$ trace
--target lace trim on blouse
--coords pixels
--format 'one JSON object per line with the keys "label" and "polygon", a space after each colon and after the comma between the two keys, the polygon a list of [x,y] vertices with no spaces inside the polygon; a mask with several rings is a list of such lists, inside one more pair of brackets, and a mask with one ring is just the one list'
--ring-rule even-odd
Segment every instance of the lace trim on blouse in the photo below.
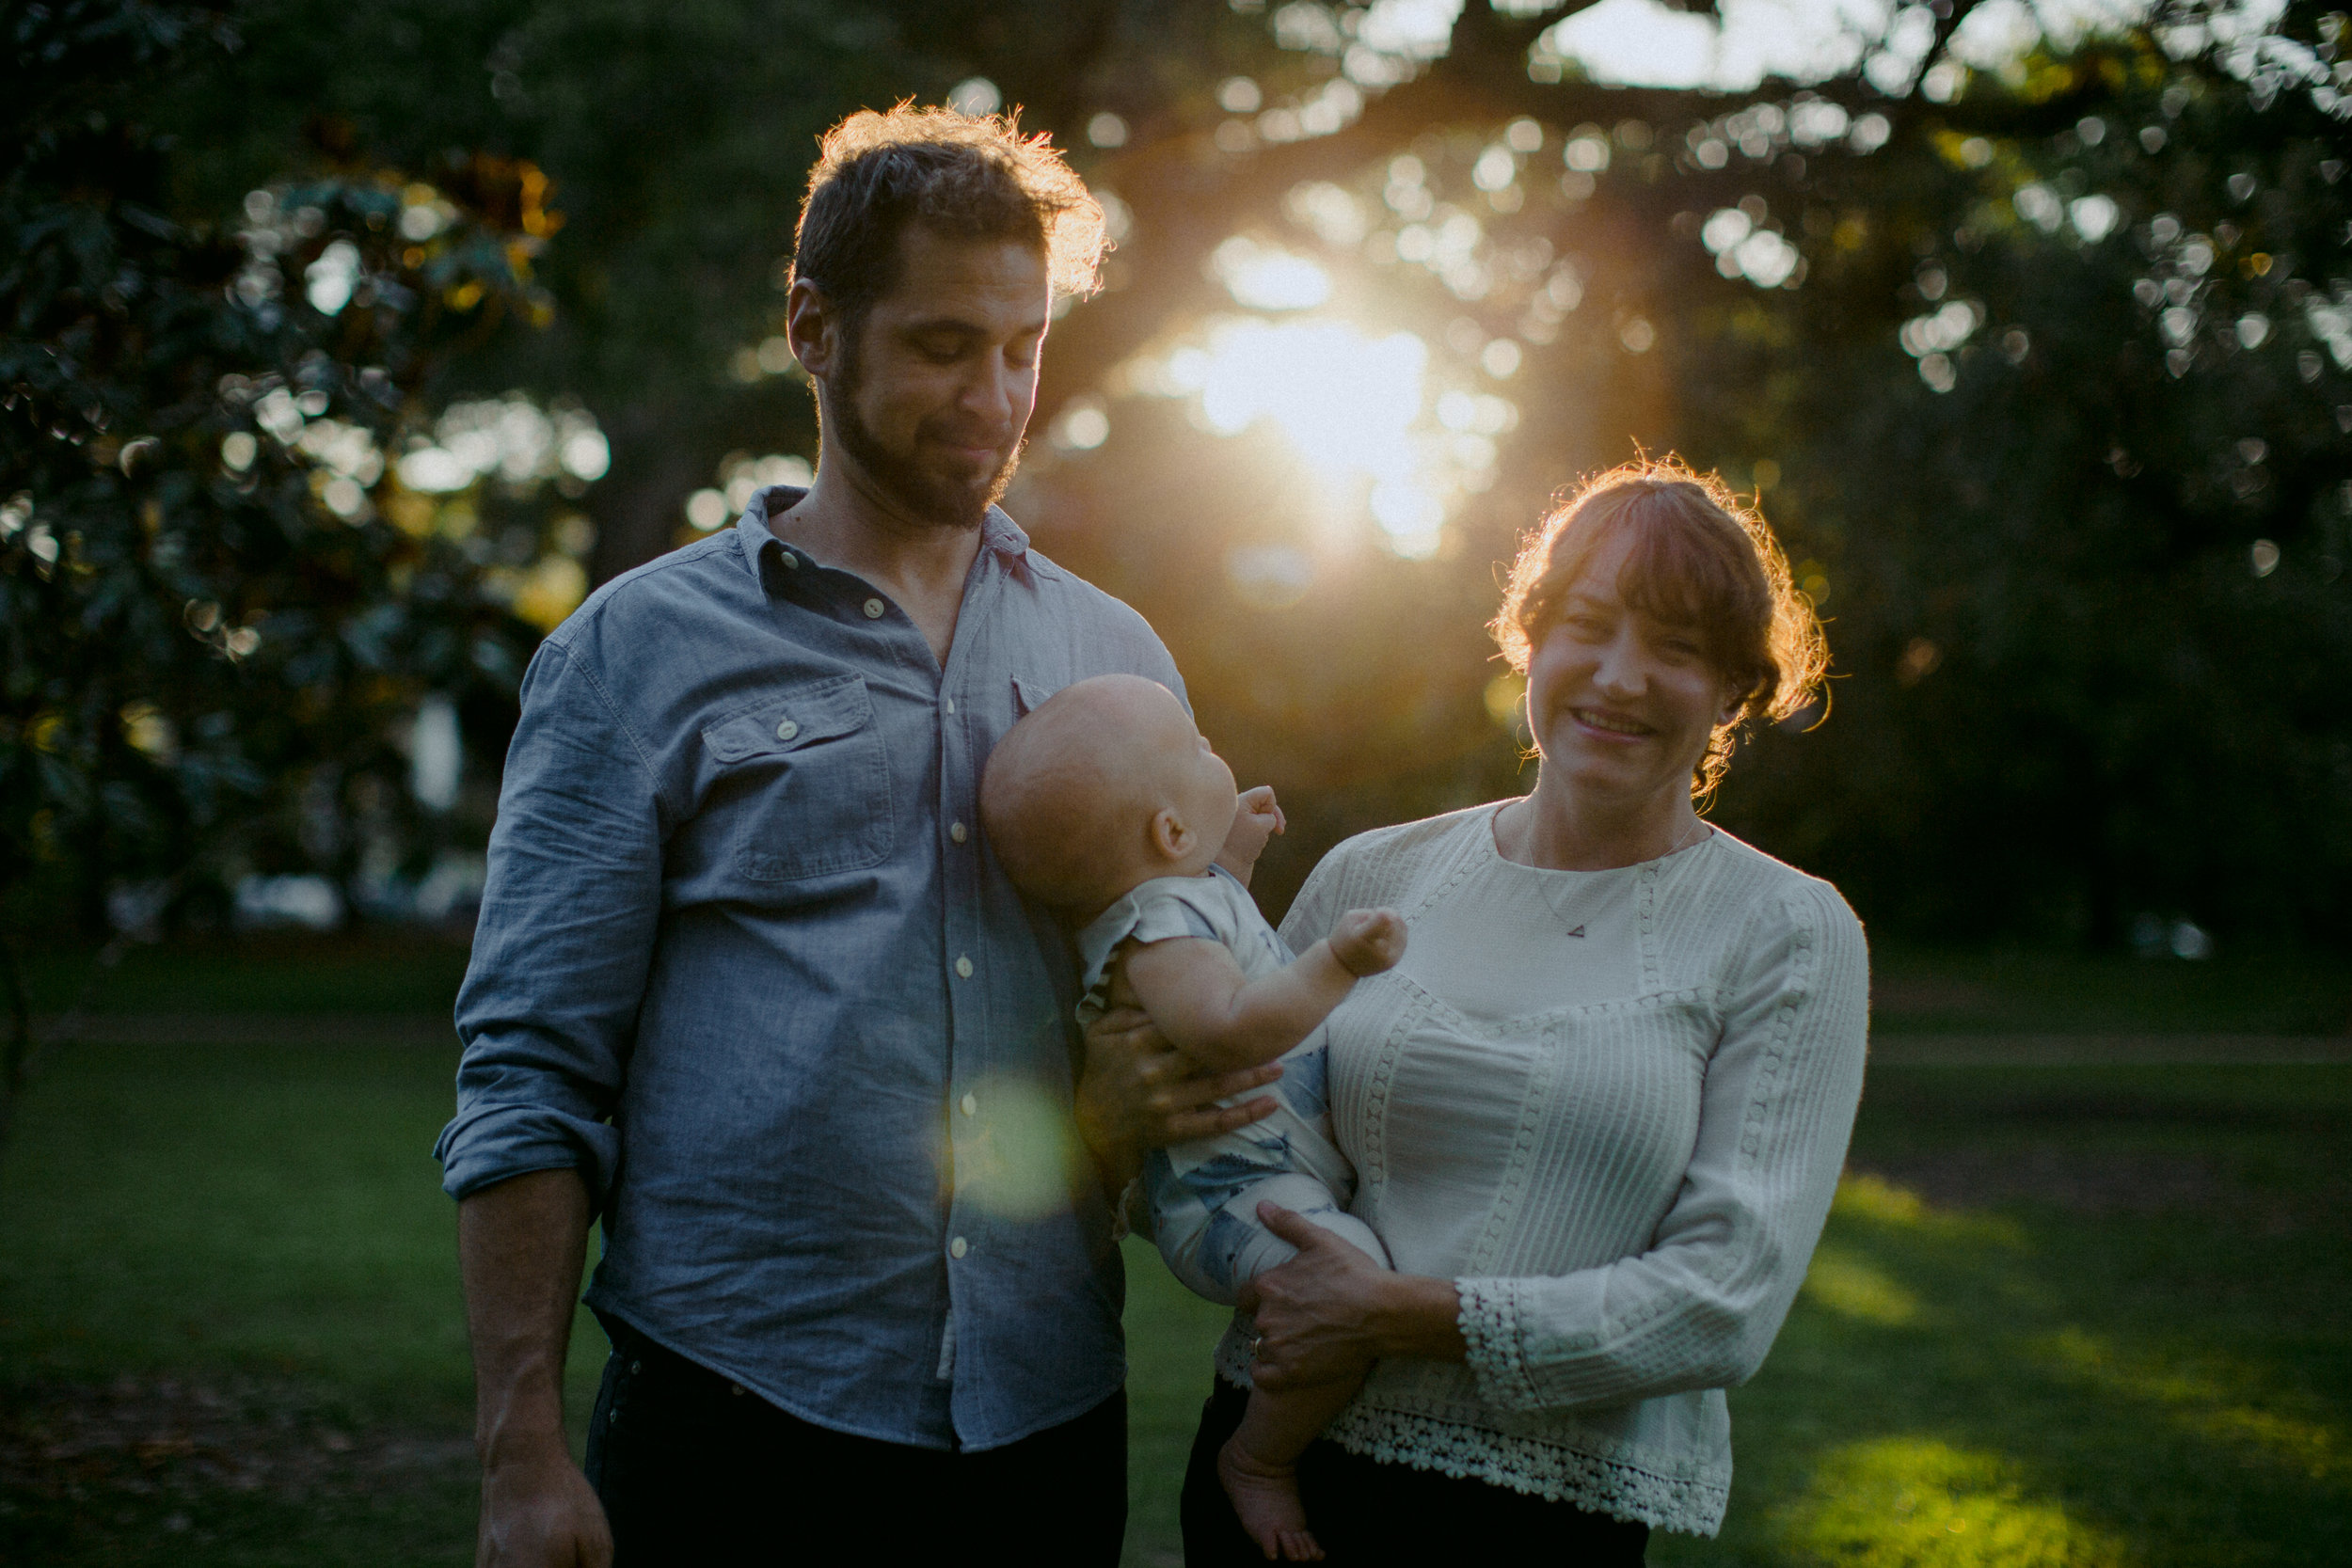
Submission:
{"label": "lace trim on blouse", "polygon": [[[1569,1444],[1500,1433],[1477,1425],[1366,1402],[1359,1398],[1325,1430],[1325,1436],[1364,1458],[1485,1482],[1670,1531],[1714,1536],[1728,1507],[1728,1478],[1721,1473],[1673,1478],[1628,1462],[1581,1450]],[[1489,1336],[1492,1346],[1513,1344],[1503,1304],[1486,1301],[1486,1288],[1507,1287],[1501,1280],[1457,1281],[1464,1304],[1461,1321],[1482,1386],[1493,1368],[1505,1364],[1491,1350],[1482,1354],[1479,1336]],[[1217,1375],[1235,1387],[1250,1387],[1248,1338],[1238,1318],[1219,1341],[1215,1358]],[[1506,1363],[1526,1382],[1514,1348]]]}
{"label": "lace trim on blouse", "polygon": [[1703,1478],[1672,1478],[1560,1444],[1502,1433],[1412,1413],[1359,1405],[1350,1406],[1324,1433],[1347,1450],[1378,1463],[1400,1464],[1458,1479],[1470,1479],[1666,1530],[1711,1536],[1717,1532],[1728,1503],[1728,1486]]}
{"label": "lace trim on blouse", "polygon": [[1498,1278],[1454,1280],[1460,1307],[1457,1323],[1468,1347],[1468,1359],[1482,1394],[1500,1409],[1532,1410],[1544,1402],[1520,1355],[1520,1337],[1516,1330],[1519,1308],[1510,1280]]}

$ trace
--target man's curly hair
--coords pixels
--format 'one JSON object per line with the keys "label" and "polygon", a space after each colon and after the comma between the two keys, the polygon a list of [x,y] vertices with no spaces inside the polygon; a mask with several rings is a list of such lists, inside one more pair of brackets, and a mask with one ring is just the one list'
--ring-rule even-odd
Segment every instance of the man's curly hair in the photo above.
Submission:
{"label": "man's curly hair", "polygon": [[791,277],[816,286],[853,335],[872,305],[897,285],[901,233],[911,220],[951,239],[1009,241],[1032,246],[1046,258],[1051,285],[1057,293],[1083,296],[1094,293],[1108,243],[1104,209],[1042,133],[1023,136],[1017,112],[978,116],[903,102],[886,112],[860,111],[825,132],[799,219]]}

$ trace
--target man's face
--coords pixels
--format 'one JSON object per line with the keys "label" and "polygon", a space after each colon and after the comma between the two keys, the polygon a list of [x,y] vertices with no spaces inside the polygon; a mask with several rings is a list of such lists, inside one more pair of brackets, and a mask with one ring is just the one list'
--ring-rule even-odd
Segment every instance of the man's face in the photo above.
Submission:
{"label": "man's face", "polygon": [[839,345],[818,384],[826,434],[853,468],[855,481],[914,524],[976,530],[1012,476],[1035,399],[1041,341],[1047,327],[1050,293],[1045,257],[1023,243],[945,239],[915,222],[901,233],[898,282]]}

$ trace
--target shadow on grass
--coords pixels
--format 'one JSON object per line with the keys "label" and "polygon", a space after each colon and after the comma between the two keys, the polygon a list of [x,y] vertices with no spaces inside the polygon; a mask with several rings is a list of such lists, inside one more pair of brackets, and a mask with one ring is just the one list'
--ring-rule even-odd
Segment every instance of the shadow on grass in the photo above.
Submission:
{"label": "shadow on grass", "polygon": [[421,1435],[381,1424],[353,1433],[324,1418],[305,1386],[262,1385],[244,1377],[199,1382],[124,1376],[100,1388],[81,1384],[16,1386],[0,1430],[0,1540],[9,1543],[8,1561],[131,1563],[229,1560],[243,1563],[426,1561],[446,1559],[471,1528],[471,1443],[426,1429]]}
{"label": "shadow on grass", "polygon": [[[2351,1561],[2352,1260],[2343,1243],[2352,1067],[2239,1069],[1874,1069],[1847,1182],[1801,1302],[1761,1375],[1732,1397],[1739,1462],[1730,1520],[1721,1540],[1654,1539],[1657,1564],[2039,1567]],[[448,1107],[454,1052],[422,1047],[78,1048],[41,1086],[0,1173],[0,1560],[72,1563],[402,1564],[469,1560],[475,1487],[466,1449],[470,1399],[449,1206],[428,1151]],[[1129,1243],[1134,1565],[1176,1561],[1176,1491],[1221,1314],[1174,1286],[1149,1249]],[[591,1399],[603,1340],[583,1314],[569,1378],[576,1421]]]}
{"label": "shadow on grass", "polygon": [[[1760,1377],[1732,1397],[1738,1467],[1731,1518],[1720,1542],[1661,1541],[1653,1562],[2034,1568],[2325,1562],[2352,1560],[2351,1341],[2346,1330],[2342,1159],[2351,1072],[2320,1068],[2257,1071],[2104,1069],[1913,1071],[1877,1074],[1846,1182],[1799,1305]],[[2148,1181],[2169,1162],[2198,1180]]]}
{"label": "shadow on grass", "polygon": [[[439,1194],[430,1146],[452,1103],[453,1048],[150,1047],[78,1046],[40,1086],[0,1166],[0,1562],[355,1565],[469,1561],[475,1484],[470,1459],[470,1381],[456,1275],[453,1206]],[[585,1417],[605,1343],[584,1311],[576,1325],[571,1386],[575,1418]]]}

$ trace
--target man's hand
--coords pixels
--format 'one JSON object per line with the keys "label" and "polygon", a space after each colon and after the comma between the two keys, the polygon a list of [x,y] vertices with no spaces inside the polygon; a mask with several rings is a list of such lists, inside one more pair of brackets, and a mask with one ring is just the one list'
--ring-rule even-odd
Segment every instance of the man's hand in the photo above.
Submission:
{"label": "man's hand", "polygon": [[1256,863],[1271,836],[1283,832],[1287,824],[1270,785],[1260,785],[1241,793],[1236,816],[1216,862],[1248,886]]}
{"label": "man's hand", "polygon": [[561,1385],[592,1210],[588,1187],[575,1169],[527,1172],[472,1193],[458,1203],[459,1250],[477,1391],[476,1445],[485,1474],[476,1568],[610,1568],[613,1552],[608,1523],[593,1489],[572,1459],[564,1428]]}
{"label": "man's hand", "polygon": [[485,1464],[476,1560],[477,1568],[610,1568],[613,1556],[612,1542],[601,1504],[561,1440],[537,1449]]}
{"label": "man's hand", "polygon": [[1192,1065],[1171,1047],[1140,1009],[1115,1006],[1087,1029],[1085,1064],[1076,1091],[1075,1113],[1082,1139],[1093,1155],[1108,1190],[1116,1193],[1139,1171],[1145,1150],[1222,1133],[1264,1118],[1278,1108],[1272,1097],[1262,1096],[1236,1106],[1224,1107],[1216,1102],[1274,1082],[1282,1071],[1276,1063],[1213,1077],[1195,1076]]}

